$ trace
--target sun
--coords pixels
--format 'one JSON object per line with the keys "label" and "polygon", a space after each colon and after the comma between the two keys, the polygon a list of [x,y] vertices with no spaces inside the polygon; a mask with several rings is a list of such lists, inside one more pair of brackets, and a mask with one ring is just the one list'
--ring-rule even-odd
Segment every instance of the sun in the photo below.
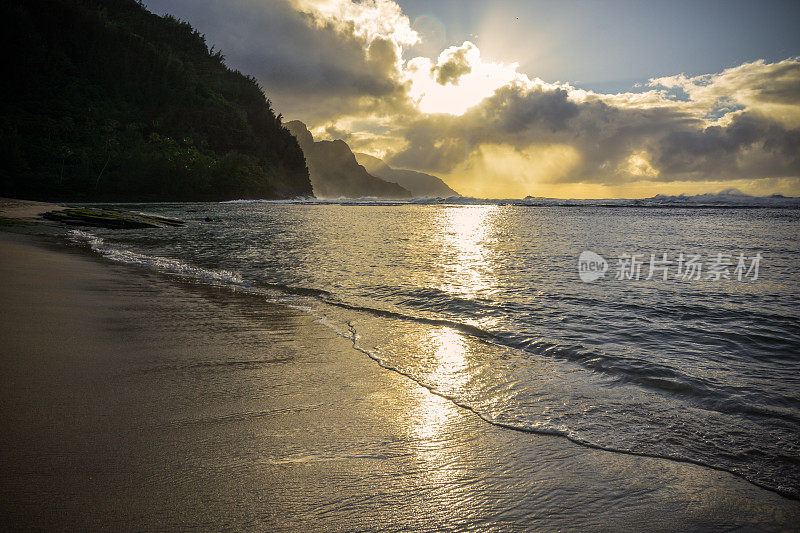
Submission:
{"label": "sun", "polygon": [[[522,81],[523,77],[517,71],[518,63],[509,64],[486,61],[481,57],[478,47],[466,40],[460,47],[453,46],[443,50],[435,62],[428,58],[418,57],[408,61],[405,70],[406,78],[410,83],[410,96],[421,112],[428,114],[441,114],[460,115],[490,96],[499,88],[517,81]],[[441,72],[453,72],[448,76],[440,76]]]}

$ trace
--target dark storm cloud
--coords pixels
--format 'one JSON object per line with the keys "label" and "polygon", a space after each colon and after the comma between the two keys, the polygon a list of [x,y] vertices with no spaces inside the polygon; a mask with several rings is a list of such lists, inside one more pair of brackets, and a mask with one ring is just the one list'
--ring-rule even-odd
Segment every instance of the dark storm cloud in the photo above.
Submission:
{"label": "dark storm cloud", "polygon": [[728,179],[754,177],[781,177],[796,176],[800,174],[800,129],[787,129],[773,120],[751,113],[745,113],[736,116],[730,124],[724,127],[715,126],[699,129],[671,131],[661,139],[656,147],[658,151],[653,163],[667,176],[686,179],[700,179],[707,178]]}

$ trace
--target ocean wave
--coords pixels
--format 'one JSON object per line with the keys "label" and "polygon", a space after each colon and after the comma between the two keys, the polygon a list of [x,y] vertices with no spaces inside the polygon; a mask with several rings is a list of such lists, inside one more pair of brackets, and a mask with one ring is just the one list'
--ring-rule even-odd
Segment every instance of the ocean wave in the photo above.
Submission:
{"label": "ocean wave", "polygon": [[75,242],[87,243],[93,251],[110,260],[116,262],[148,268],[158,271],[183,275],[202,280],[223,283],[243,287],[251,287],[252,283],[243,279],[238,273],[226,270],[211,270],[197,267],[176,259],[140,254],[129,250],[113,248],[105,245],[104,239],[90,233],[79,230],[70,230],[69,237]]}
{"label": "ocean wave", "polygon": [[[456,405],[473,413],[485,422],[504,429],[526,433],[555,436],[565,438],[574,443],[588,448],[621,454],[670,460],[676,462],[692,464],[730,473],[760,487],[793,499],[799,499],[798,488],[790,484],[776,483],[768,476],[763,476],[761,472],[742,468],[734,461],[725,463],[699,453],[673,453],[655,448],[648,450],[610,444],[573,430],[568,426],[545,417],[535,420],[517,420],[510,418],[495,406],[487,409],[482,405],[445,390],[436,383],[409,371],[378,352],[359,345],[359,334],[352,322],[348,324],[350,335],[342,335],[351,340],[354,349],[366,355],[381,367],[406,377],[432,393],[451,402]],[[760,458],[763,454],[758,450],[748,450]],[[733,455],[731,449],[726,455]]]}
{"label": "ocean wave", "polygon": [[[80,230],[73,230],[68,233],[74,241],[87,243],[93,251],[112,261],[138,266],[162,272],[178,274],[204,281],[210,281],[252,290],[263,294],[262,290],[271,290],[287,296],[309,297],[326,305],[378,317],[448,328],[500,347],[515,349],[521,352],[575,363],[588,370],[601,373],[624,383],[632,383],[659,392],[691,399],[698,406],[726,413],[773,417],[794,422],[800,421],[800,414],[795,409],[753,405],[740,399],[741,391],[735,387],[720,388],[718,384],[688,375],[670,367],[633,356],[610,355],[595,349],[588,349],[579,345],[566,345],[536,336],[532,337],[503,330],[489,330],[472,324],[444,318],[418,315],[392,310],[351,303],[328,291],[309,287],[298,287],[280,283],[260,282],[256,283],[242,278],[238,273],[225,270],[208,270],[175,259],[146,255],[107,246],[102,238]],[[299,310],[312,313],[323,323],[329,326],[333,323],[310,307],[292,305]]]}
{"label": "ocean wave", "polygon": [[409,199],[392,199],[372,197],[348,198],[328,198],[302,197],[280,200],[234,200],[219,203],[228,204],[282,204],[388,206],[411,205],[443,205],[466,206],[479,205],[541,207],[601,207],[668,208],[672,207],[691,208],[800,208],[800,198],[779,195],[755,196],[746,194],[734,189],[729,189],[716,193],[710,193],[694,195],[657,195],[649,198],[633,199],[563,199],[542,197],[508,198],[503,199],[460,196],[442,197],[417,197]]}

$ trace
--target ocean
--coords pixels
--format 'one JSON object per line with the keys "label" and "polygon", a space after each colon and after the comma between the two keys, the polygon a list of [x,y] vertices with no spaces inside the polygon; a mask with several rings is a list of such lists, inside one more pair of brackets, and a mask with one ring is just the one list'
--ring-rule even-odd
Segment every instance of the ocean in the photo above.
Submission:
{"label": "ocean", "polygon": [[353,343],[353,357],[369,358],[386,371],[399,373],[491,424],[515,431],[560,435],[582,446],[693,463],[729,472],[789,497],[800,496],[800,201],[786,198],[707,198],[659,197],[650,201],[591,201],[438,199],[411,201],[246,201],[206,204],[125,204],[122,208],[185,219],[187,226],[161,229],[118,230],[92,229],[68,230],[72,244],[89,248],[108,259],[257,296],[308,314]]}

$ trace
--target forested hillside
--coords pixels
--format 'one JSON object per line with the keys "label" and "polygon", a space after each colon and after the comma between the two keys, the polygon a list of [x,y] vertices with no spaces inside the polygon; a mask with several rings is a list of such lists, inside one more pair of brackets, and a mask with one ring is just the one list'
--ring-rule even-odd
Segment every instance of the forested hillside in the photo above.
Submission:
{"label": "forested hillside", "polygon": [[294,137],[282,125],[255,79],[226,67],[222,53],[209,49],[203,36],[185,22],[152,14],[134,0],[10,0],[0,4],[0,26],[5,37],[6,73],[0,83],[0,195],[51,200],[217,200],[239,198],[280,198],[312,194],[304,156]]}

